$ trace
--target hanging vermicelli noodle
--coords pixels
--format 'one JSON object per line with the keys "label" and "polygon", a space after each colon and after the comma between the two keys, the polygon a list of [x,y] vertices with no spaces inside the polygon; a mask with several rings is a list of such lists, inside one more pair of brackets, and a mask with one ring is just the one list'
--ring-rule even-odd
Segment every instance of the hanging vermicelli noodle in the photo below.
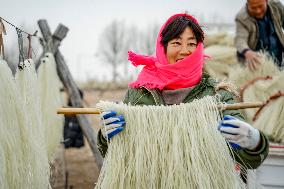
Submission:
{"label": "hanging vermicelli noodle", "polygon": [[283,143],[284,143],[284,123],[283,119],[284,115],[284,97],[280,97],[277,99],[272,101],[261,111],[256,120],[253,124],[253,126],[259,129],[268,135],[268,136],[272,142]]}
{"label": "hanging vermicelli noodle", "polygon": [[29,161],[30,165],[30,173],[31,177],[30,188],[49,188],[50,169],[47,154],[47,150],[45,142],[44,129],[41,109],[39,88],[38,81],[33,60],[29,59],[24,61],[22,70],[17,70],[16,76],[15,76],[17,87],[21,95],[24,108],[25,113],[26,111],[26,117],[28,121],[28,138],[31,144],[30,149],[29,155],[30,157]]}
{"label": "hanging vermicelli noodle", "polygon": [[[254,82],[255,83],[249,84],[249,83],[254,80],[258,78],[264,78],[268,76],[275,78],[281,73],[278,68],[275,64],[273,60],[269,55],[265,53],[260,53],[261,57],[260,61],[261,63],[255,71],[252,71],[247,67],[242,66],[238,64],[230,68],[229,77],[230,80],[234,81],[235,84],[239,87],[244,89],[241,95],[242,95],[242,99],[240,99],[244,102],[256,102],[263,101],[275,91],[273,90],[268,90],[264,89],[266,88],[272,83],[270,79],[266,80],[262,79]],[[257,110],[258,109],[244,109],[243,111],[246,118],[249,123],[253,123],[252,122],[253,117]],[[243,87],[248,84],[250,85],[246,88]]]}
{"label": "hanging vermicelli noodle", "polygon": [[263,88],[262,86],[263,90],[268,91],[266,90],[271,91],[273,91],[272,94],[280,90],[282,90],[283,92],[284,86],[284,71],[279,72],[277,75],[275,75],[272,77],[273,78],[269,85],[265,85]]}
{"label": "hanging vermicelli noodle", "polygon": [[0,176],[3,178],[0,178],[1,183],[0,186],[1,189],[14,188],[30,188],[30,180],[31,176],[29,170],[29,142],[27,132],[28,132],[27,125],[27,120],[24,114],[23,105],[14,80],[12,73],[10,69],[5,61],[0,59],[0,88],[1,86],[0,95],[0,145],[1,149],[0,162]]}
{"label": "hanging vermicelli noodle", "polygon": [[55,61],[53,55],[50,53],[46,53],[44,57],[41,60],[41,64],[38,70],[39,84],[40,88],[41,104],[43,116],[43,120],[45,131],[45,136],[48,154],[49,160],[50,162],[52,159],[52,157],[62,138],[63,128],[63,117],[56,114],[56,109],[62,106],[60,91],[60,82],[57,74]]}
{"label": "hanging vermicelli noodle", "polygon": [[[248,87],[243,90],[243,96],[242,101],[247,102],[262,102],[266,101],[267,98],[272,95],[279,91],[284,89],[284,81],[283,83],[284,77],[284,72],[281,72],[277,71],[272,75],[271,79],[266,79],[262,78],[256,81],[249,85],[248,86]],[[254,116],[257,110],[258,109],[245,109],[244,111],[248,122],[252,123],[253,116]],[[262,116],[270,116],[268,113],[268,115],[262,114]],[[246,82],[249,83],[250,81]]]}
{"label": "hanging vermicelli noodle", "polygon": [[[245,102],[263,102],[271,95],[277,91],[273,90],[266,90],[267,87],[272,84],[272,81],[270,80],[259,80],[255,82],[247,87],[243,92],[242,97],[242,101]],[[253,118],[258,109],[256,108],[249,108],[243,110],[246,116],[246,118],[247,122],[252,123],[253,123]]]}
{"label": "hanging vermicelli noodle", "polygon": [[30,124],[31,128],[30,129],[31,131],[37,138],[38,143],[42,146],[43,149],[45,149],[44,128],[42,121],[42,116],[40,100],[40,95],[38,79],[35,69],[35,68],[33,60],[29,59],[25,60],[23,70],[18,70],[15,76],[17,87],[20,93],[24,103],[26,112],[29,112],[30,116],[30,118],[33,123]]}
{"label": "hanging vermicelli noodle", "polygon": [[[2,144],[1,143],[1,139],[0,141],[0,181],[1,185],[0,188],[8,188],[8,185],[5,178],[7,173],[6,172],[6,162],[4,148]],[[0,124],[2,124],[1,122]],[[0,127],[1,129],[1,125]]]}
{"label": "hanging vermicelli noodle", "polygon": [[129,106],[125,104],[117,104],[109,102],[101,102],[96,106],[103,110],[113,109],[124,115],[126,122],[125,130],[110,141],[108,151],[96,187],[98,189],[130,189],[137,188],[144,189],[188,188],[190,189],[201,188],[224,189],[245,188],[234,168],[234,161],[230,155],[228,147],[224,139],[217,129],[218,121],[220,120],[216,97],[206,97],[187,104],[168,106]]}
{"label": "hanging vermicelli noodle", "polygon": [[[280,118],[284,117],[284,97],[279,97],[279,98],[268,103],[260,113],[257,118],[253,125],[254,126],[262,131],[268,135],[271,141],[275,142],[284,143],[284,120]],[[253,86],[260,87],[259,91],[263,91],[262,92],[265,96],[265,100],[270,96],[278,92],[279,91],[283,93],[284,85],[284,72],[280,72],[278,76],[277,74],[271,81],[265,83],[261,83],[259,82],[254,84]],[[254,88],[256,87],[251,87]]]}

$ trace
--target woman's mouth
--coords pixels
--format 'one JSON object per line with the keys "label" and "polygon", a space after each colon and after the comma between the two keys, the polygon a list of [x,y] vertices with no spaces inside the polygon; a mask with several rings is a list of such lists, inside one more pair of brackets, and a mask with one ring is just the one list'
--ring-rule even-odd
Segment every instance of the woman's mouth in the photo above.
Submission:
{"label": "woman's mouth", "polygon": [[177,59],[176,62],[183,60],[183,58],[179,58],[181,59]]}

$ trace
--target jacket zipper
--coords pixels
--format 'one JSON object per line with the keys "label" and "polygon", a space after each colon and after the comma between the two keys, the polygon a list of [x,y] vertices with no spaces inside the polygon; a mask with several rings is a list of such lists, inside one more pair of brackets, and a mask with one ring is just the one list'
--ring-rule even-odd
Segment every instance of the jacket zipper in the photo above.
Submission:
{"label": "jacket zipper", "polygon": [[158,105],[157,98],[156,100],[155,96],[152,91],[145,87],[141,87],[144,88],[149,92],[150,92],[150,93],[153,97],[156,105]]}

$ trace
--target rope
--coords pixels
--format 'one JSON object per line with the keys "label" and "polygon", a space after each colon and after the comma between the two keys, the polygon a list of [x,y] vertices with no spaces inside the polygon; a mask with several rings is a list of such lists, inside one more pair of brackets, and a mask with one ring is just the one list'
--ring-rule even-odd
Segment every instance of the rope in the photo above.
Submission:
{"label": "rope", "polygon": [[244,101],[243,97],[244,93],[244,92],[247,88],[255,83],[255,82],[263,80],[272,80],[272,77],[271,76],[267,76],[265,77],[257,77],[251,80],[246,83],[245,84],[242,88],[241,86],[240,95],[241,102],[242,101]]}
{"label": "rope", "polygon": [[22,31],[20,29],[16,28],[16,30],[18,37],[19,53],[19,66],[18,64],[19,69],[23,69],[24,55],[23,44],[23,40]]}
{"label": "rope", "polygon": [[[31,43],[31,37],[37,37],[38,39],[42,39],[41,38],[37,36],[38,31],[37,30],[32,34],[29,33],[21,29],[17,26],[8,21],[2,17],[0,17],[0,56],[2,51],[2,57],[4,57],[4,50],[3,39],[1,31],[2,28],[3,33],[6,34],[5,28],[3,23],[2,20],[6,22],[8,24],[15,28],[17,28],[16,29],[18,36],[19,49],[24,47],[20,47],[20,43],[22,44],[23,38],[22,35],[22,33],[26,34],[29,41],[28,54],[28,58],[32,58],[32,52],[36,57],[36,54],[33,49]],[[24,54],[20,49],[20,63],[22,59],[23,61]],[[23,65],[19,65],[20,69],[22,66]],[[19,35],[21,35],[20,40],[19,39]],[[4,27],[4,31],[3,29]],[[19,34],[20,32],[21,34]]]}
{"label": "rope", "polygon": [[284,95],[284,93],[280,91],[277,92],[269,97],[268,98],[264,104],[258,109],[253,118],[253,121],[257,121],[255,120],[259,117],[260,111],[261,113],[264,108],[265,107],[271,102],[279,98],[279,97],[283,97]]}
{"label": "rope", "polygon": [[21,29],[13,24],[2,17],[0,17],[0,20],[3,20],[4,21],[18,30],[21,31],[21,32],[34,37],[38,37],[36,36],[38,31],[37,30],[33,33],[35,34],[31,34]]}

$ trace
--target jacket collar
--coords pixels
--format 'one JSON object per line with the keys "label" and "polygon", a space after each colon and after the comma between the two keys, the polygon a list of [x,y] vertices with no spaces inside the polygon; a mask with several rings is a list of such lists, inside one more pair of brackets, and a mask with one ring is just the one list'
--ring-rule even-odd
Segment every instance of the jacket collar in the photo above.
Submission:
{"label": "jacket collar", "polygon": [[[210,78],[210,77],[207,73],[203,73],[201,81],[198,83],[188,95],[185,99],[184,102],[186,102],[196,95],[197,94],[207,85],[214,87],[214,82],[208,78]],[[156,105],[165,105],[165,102],[163,98],[160,90],[158,89],[149,89],[145,87],[142,87],[149,91],[153,97],[155,101]]]}

